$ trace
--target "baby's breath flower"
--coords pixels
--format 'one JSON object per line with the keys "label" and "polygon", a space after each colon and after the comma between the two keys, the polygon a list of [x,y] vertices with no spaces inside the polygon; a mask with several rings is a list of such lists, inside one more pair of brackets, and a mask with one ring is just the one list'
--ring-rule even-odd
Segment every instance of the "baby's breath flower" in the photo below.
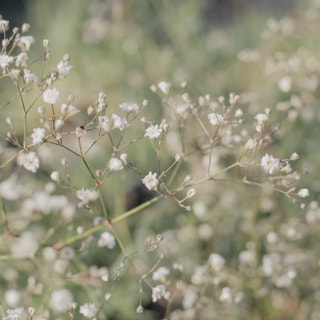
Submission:
{"label": "baby's breath flower", "polygon": [[77,127],[75,131],[76,135],[79,137],[84,136],[88,133],[86,129],[82,127]]}
{"label": "baby's breath flower", "polygon": [[125,102],[121,104],[120,103],[120,108],[124,111],[128,113],[138,113],[140,109],[139,105],[135,103],[129,102]]}
{"label": "baby's breath flower", "polygon": [[145,135],[143,136],[148,137],[151,139],[154,139],[159,137],[162,132],[162,129],[157,125],[152,125],[148,127],[145,131]]}
{"label": "baby's breath flower", "polygon": [[283,92],[289,92],[291,89],[291,85],[292,81],[291,77],[287,76],[286,76],[282,78],[278,81],[278,83],[279,89]]}
{"label": "baby's breath flower", "polygon": [[14,58],[11,56],[9,56],[5,54],[1,54],[3,55],[0,55],[0,67],[3,69],[10,65],[12,62],[13,64]]}
{"label": "baby's breath flower", "polygon": [[21,300],[21,293],[15,289],[10,289],[6,290],[4,295],[4,299],[7,305],[11,307],[15,307],[18,306],[18,305]]}
{"label": "baby's breath flower", "polygon": [[39,244],[31,232],[25,231],[26,232],[22,233],[18,240],[11,246],[11,252],[13,256],[20,258],[24,258],[29,257],[34,255],[37,250],[39,246]]}
{"label": "baby's breath flower", "polygon": [[111,233],[107,232],[103,232],[100,236],[100,237],[97,244],[98,244],[99,247],[106,247],[110,249],[113,249],[115,247],[116,243],[114,236]]}
{"label": "baby's breath flower", "polygon": [[26,67],[27,62],[28,58],[28,57],[27,53],[23,52],[21,53],[17,56],[15,64],[17,67],[22,66],[22,67]]}
{"label": "baby's breath flower", "polygon": [[231,289],[228,287],[224,287],[222,290],[221,294],[219,298],[220,301],[226,303],[230,304],[231,302],[232,304],[233,299],[233,295]]}
{"label": "baby's breath flower", "polygon": [[171,83],[165,82],[163,81],[159,83],[158,86],[161,91],[165,94],[167,95],[169,92],[171,85]]}
{"label": "baby's breath flower", "polygon": [[19,40],[19,44],[20,48],[24,51],[29,51],[31,46],[34,42],[34,40],[33,36],[21,36]]}
{"label": "baby's breath flower", "polygon": [[187,193],[186,197],[189,198],[191,198],[195,196],[196,194],[196,190],[193,188],[192,188],[188,190]]}
{"label": "baby's breath flower", "polygon": [[161,298],[165,296],[166,292],[166,287],[163,285],[159,285],[155,287],[152,290],[152,302],[156,302],[161,299]]}
{"label": "baby's breath flower", "polygon": [[12,309],[8,309],[7,312],[7,316],[8,320],[26,320],[27,318],[27,313],[23,307],[18,307],[20,308]]}
{"label": "baby's breath flower", "polygon": [[24,80],[25,80],[27,84],[28,83],[32,82],[36,84],[38,80],[37,76],[36,75],[36,74],[30,72],[30,70],[26,69],[24,69]]}
{"label": "baby's breath flower", "polygon": [[98,118],[99,122],[99,126],[103,128],[106,132],[110,132],[110,121],[108,117],[106,116],[99,116]]}
{"label": "baby's breath flower", "polygon": [[77,198],[80,199],[83,203],[87,205],[89,202],[94,201],[98,199],[99,195],[97,191],[93,189],[85,189],[83,188],[79,190],[76,193]]}
{"label": "baby's breath flower", "polygon": [[215,113],[210,113],[209,115],[208,113],[208,118],[210,123],[213,125],[223,124],[226,123],[226,122],[221,114]]}
{"label": "baby's breath flower", "polygon": [[121,160],[117,158],[111,158],[108,164],[109,170],[112,171],[119,171],[123,169],[123,164]]}
{"label": "baby's breath flower", "polygon": [[45,90],[43,94],[43,98],[44,102],[50,104],[54,104],[60,101],[60,96],[59,92],[56,88],[52,88],[52,89],[49,88]]}
{"label": "baby's breath flower", "polygon": [[254,139],[250,139],[246,142],[245,147],[245,149],[251,150],[255,149],[257,145],[257,141]]}
{"label": "baby's breath flower", "polygon": [[44,128],[34,128],[33,131],[32,135],[31,133],[31,137],[33,140],[33,145],[38,145],[42,143],[45,137],[46,131]]}
{"label": "baby's breath flower", "polygon": [[64,121],[62,117],[58,119],[55,121],[55,128],[56,130],[60,130],[64,125]]}
{"label": "baby's breath flower", "polygon": [[85,303],[84,305],[80,306],[80,313],[84,316],[88,318],[92,318],[95,317],[98,311],[94,303]]}
{"label": "baby's breath flower", "polygon": [[63,60],[59,62],[57,66],[58,72],[64,77],[69,76],[67,75],[71,75],[70,74],[72,67],[69,63],[68,59],[67,61]]}
{"label": "baby's breath flower", "polygon": [[299,197],[305,198],[309,196],[310,194],[308,189],[304,188],[302,189],[300,189],[297,194]]}
{"label": "baby's breath flower", "polygon": [[220,271],[223,267],[225,263],[225,259],[219,254],[215,253],[213,253],[209,255],[208,262],[211,267],[214,271]]}
{"label": "baby's breath flower", "polygon": [[270,174],[273,174],[275,170],[276,171],[279,170],[279,159],[274,158],[272,155],[265,154],[262,158],[261,161],[261,165],[264,170]]}
{"label": "baby's breath flower", "polygon": [[170,273],[169,269],[165,267],[161,267],[153,273],[152,278],[154,281],[158,281],[165,282],[166,280],[166,278]]}
{"label": "baby's breath flower", "polygon": [[30,171],[34,173],[39,169],[40,165],[40,161],[35,152],[31,152],[27,154],[20,154],[17,159],[17,160],[18,165],[22,165],[26,168],[25,169]]}
{"label": "baby's breath flower", "polygon": [[158,185],[159,182],[157,178],[157,173],[152,173],[150,170],[148,174],[142,180],[143,184],[145,185],[148,190],[156,189]]}
{"label": "baby's breath flower", "polygon": [[8,200],[16,200],[20,197],[22,189],[22,188],[17,182],[17,176],[13,174],[9,178],[5,180],[0,183],[0,196],[5,199]]}
{"label": "baby's breath flower", "polygon": [[58,313],[63,313],[69,311],[72,307],[73,301],[73,297],[70,291],[66,289],[61,289],[52,292],[50,301],[50,305],[53,310]]}
{"label": "baby's breath flower", "polygon": [[53,181],[58,182],[60,181],[60,175],[58,171],[53,171],[50,176],[50,177]]}
{"label": "baby's breath flower", "polygon": [[8,29],[9,27],[9,22],[8,20],[0,19],[0,33],[2,33]]}
{"label": "baby's breath flower", "polygon": [[255,118],[257,121],[259,125],[265,125],[263,124],[269,120],[269,117],[265,114],[260,113],[256,115]]}
{"label": "baby's breath flower", "polygon": [[116,128],[117,128],[121,131],[123,131],[127,125],[127,121],[126,118],[122,118],[118,115],[114,114],[112,114],[113,127]]}
{"label": "baby's breath flower", "polygon": [[81,111],[74,106],[69,104],[67,110],[68,115],[69,117],[74,115],[80,112]]}
{"label": "baby's breath flower", "polygon": [[22,30],[22,33],[28,32],[30,28],[30,24],[26,23],[23,23],[21,30]]}

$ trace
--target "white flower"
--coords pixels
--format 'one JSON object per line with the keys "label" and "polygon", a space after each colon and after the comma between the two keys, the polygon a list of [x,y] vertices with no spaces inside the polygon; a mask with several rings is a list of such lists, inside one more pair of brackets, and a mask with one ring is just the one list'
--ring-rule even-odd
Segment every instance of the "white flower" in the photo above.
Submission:
{"label": "white flower", "polygon": [[208,262],[211,267],[214,271],[220,271],[223,267],[225,263],[225,259],[219,254],[215,253],[213,253],[209,255]]}
{"label": "white flower", "polygon": [[210,113],[209,115],[208,113],[208,118],[211,124],[214,125],[223,124],[227,122],[225,120],[224,122],[223,116],[221,114],[215,113]]}
{"label": "white flower", "polygon": [[272,155],[265,154],[262,158],[261,161],[261,165],[264,170],[270,174],[273,174],[275,170],[276,171],[279,170],[279,159],[274,158]]}
{"label": "white flower", "polygon": [[260,113],[258,114],[254,117],[257,121],[259,125],[265,125],[263,124],[269,120],[269,117],[265,114]]}
{"label": "white flower", "polygon": [[152,300],[153,302],[157,302],[159,300],[163,297],[164,297],[166,293],[166,289],[164,285],[157,285],[157,286],[153,288],[152,293]]}
{"label": "white flower", "polygon": [[7,179],[5,180],[0,183],[0,196],[5,199],[8,200],[17,200],[20,196],[22,187],[21,186],[17,184],[17,177],[16,175],[12,175]]}
{"label": "white flower", "polygon": [[279,89],[283,92],[289,92],[291,89],[292,80],[291,79],[289,76],[284,76],[286,77],[281,78],[278,82]]}
{"label": "white flower", "polygon": [[0,33],[2,33],[8,29],[9,27],[9,22],[8,20],[0,19]]}
{"label": "white flower", "polygon": [[69,75],[70,75],[70,74],[72,67],[69,63],[69,61],[65,61],[63,60],[59,62],[57,66],[58,72],[64,76],[65,77]]}
{"label": "white flower", "polygon": [[120,103],[120,108],[124,111],[128,113],[132,112],[133,113],[138,113],[140,108],[138,104],[129,102],[125,102],[121,104]]}
{"label": "white flower", "polygon": [[8,306],[12,307],[16,307],[19,303],[21,300],[21,293],[15,289],[9,289],[7,290],[6,290],[4,295],[4,299]]}
{"label": "white flower", "polygon": [[36,84],[38,80],[37,76],[33,73],[30,72],[30,70],[24,69],[24,78],[27,83],[28,83],[32,82]]}
{"label": "white flower", "polygon": [[58,182],[60,181],[60,175],[58,171],[53,171],[50,176],[50,177],[53,181]]}
{"label": "white flower", "polygon": [[151,139],[158,138],[162,132],[162,129],[157,125],[152,126],[152,125],[148,127],[145,131],[145,135],[143,136],[148,137]]}
{"label": "white flower", "polygon": [[161,91],[167,95],[169,92],[171,85],[171,83],[165,82],[163,81],[159,83],[158,86]]}
{"label": "white flower", "polygon": [[98,118],[99,122],[99,126],[103,128],[106,132],[110,132],[110,121],[108,117],[106,116],[99,116]]}
{"label": "white flower", "polygon": [[18,307],[20,308],[12,309],[8,309],[7,312],[7,318],[10,320],[26,320],[27,318],[27,313],[23,307]]}
{"label": "white flower", "polygon": [[50,104],[54,104],[60,101],[60,96],[59,91],[55,88],[51,89],[49,88],[45,90],[43,94],[43,98],[44,102]]}
{"label": "white flower", "polygon": [[28,61],[28,57],[27,53],[23,52],[21,53],[17,56],[15,64],[16,66],[20,66],[25,67],[26,65],[27,59]]}
{"label": "white flower", "polygon": [[9,66],[9,64],[13,63],[14,59],[12,56],[9,56],[5,54],[1,54],[3,55],[0,55],[0,67],[4,69],[5,67]]}
{"label": "white flower", "polygon": [[111,158],[108,164],[109,170],[112,171],[119,171],[123,169],[123,165],[122,161],[117,158]]}
{"label": "white flower", "polygon": [[124,129],[127,125],[127,120],[125,118],[121,118],[119,115],[113,114],[112,115],[113,127],[117,128],[121,131],[124,130]]}
{"label": "white flower", "polygon": [[143,184],[145,185],[148,190],[156,189],[159,182],[157,178],[157,173],[152,173],[150,170],[148,174],[142,180]]}
{"label": "white flower", "polygon": [[68,105],[67,111],[68,115],[68,116],[72,116],[78,113],[79,111],[80,113],[80,110],[76,108],[76,107],[72,105]]}
{"label": "white flower", "polygon": [[305,189],[300,189],[297,194],[299,197],[305,198],[309,196],[310,194],[308,189],[304,188]]}
{"label": "white flower", "polygon": [[166,278],[170,273],[169,269],[165,267],[161,267],[153,273],[152,278],[153,280],[158,281],[165,282],[166,280]]}
{"label": "white flower", "polygon": [[114,248],[116,244],[114,236],[111,233],[107,232],[103,232],[100,236],[100,237],[97,244],[98,244],[99,247],[106,247],[110,249],[112,249]]}
{"label": "white flower", "polygon": [[52,292],[50,301],[50,305],[53,310],[58,313],[68,312],[71,308],[73,303],[73,297],[69,290],[65,289],[61,289]]}
{"label": "white flower", "polygon": [[37,145],[42,143],[45,137],[46,132],[44,128],[34,128],[33,131],[32,135],[31,133],[31,137],[33,140],[33,145]]}
{"label": "white flower", "polygon": [[186,197],[189,198],[193,198],[196,194],[196,192],[197,194],[196,189],[192,188],[188,190],[187,193]]}
{"label": "white flower", "polygon": [[84,315],[84,316],[88,318],[92,318],[95,317],[98,311],[94,303],[87,303],[81,306],[80,307],[80,313]]}
{"label": "white flower", "polygon": [[77,127],[75,131],[76,135],[79,137],[84,136],[88,133],[86,129],[82,127]]}
{"label": "white flower", "polygon": [[13,256],[20,258],[24,258],[29,257],[34,255],[37,250],[39,246],[39,244],[37,240],[36,240],[31,232],[25,231],[27,232],[22,233],[19,238],[11,247],[11,252]]}
{"label": "white flower", "polygon": [[30,171],[34,173],[39,169],[40,165],[40,161],[35,152],[31,152],[27,154],[24,153],[19,155],[17,159],[17,160],[18,165],[22,165],[26,168],[25,169]]}
{"label": "white flower", "polygon": [[230,304],[231,302],[232,304],[233,299],[233,295],[231,289],[227,287],[224,287],[222,290],[222,292],[219,298],[220,301],[226,303]]}
{"label": "white flower", "polygon": [[83,189],[78,190],[76,194],[76,195],[84,204],[88,204],[90,201],[94,201],[98,199],[99,195],[97,191],[93,189],[87,189],[81,188]]}
{"label": "white flower", "polygon": [[20,37],[19,45],[23,51],[29,51],[29,50],[31,46],[34,42],[34,40],[33,36],[24,36]]}
{"label": "white flower", "polygon": [[251,150],[255,149],[257,145],[257,141],[254,139],[249,139],[246,143],[245,145],[245,149],[248,150],[248,149]]}

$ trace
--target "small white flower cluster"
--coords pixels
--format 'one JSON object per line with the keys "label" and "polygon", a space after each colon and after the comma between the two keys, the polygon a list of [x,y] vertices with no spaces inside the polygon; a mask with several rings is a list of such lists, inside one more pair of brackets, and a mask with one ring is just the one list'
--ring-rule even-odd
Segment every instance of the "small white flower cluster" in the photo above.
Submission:
{"label": "small white flower cluster", "polygon": [[150,170],[148,174],[142,179],[142,183],[145,185],[148,190],[155,190],[157,187],[159,183],[159,180],[157,178],[157,173],[152,173]]}
{"label": "small white flower cluster", "polygon": [[100,236],[100,237],[98,241],[98,246],[101,247],[106,247],[110,249],[113,249],[115,247],[116,243],[115,238],[111,233],[107,232],[103,232]]}

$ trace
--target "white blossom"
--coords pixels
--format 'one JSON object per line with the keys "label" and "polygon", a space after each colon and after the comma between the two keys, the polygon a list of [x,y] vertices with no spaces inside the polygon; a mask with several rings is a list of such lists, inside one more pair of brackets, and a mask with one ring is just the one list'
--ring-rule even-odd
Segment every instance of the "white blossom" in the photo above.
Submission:
{"label": "white blossom", "polygon": [[57,66],[58,72],[64,76],[65,77],[69,75],[70,75],[70,74],[72,67],[69,63],[69,61],[65,61],[63,60],[59,62]]}
{"label": "white blossom", "polygon": [[83,189],[78,190],[76,194],[76,195],[83,203],[87,205],[89,202],[94,201],[98,199],[99,195],[97,191],[93,189],[87,189],[81,188]]}
{"label": "white blossom", "polygon": [[279,159],[274,158],[272,155],[265,154],[262,158],[261,161],[261,165],[264,170],[270,174],[272,174],[276,171],[279,170]]}
{"label": "white blossom", "polygon": [[98,244],[99,247],[106,247],[110,249],[113,249],[115,247],[116,243],[114,236],[111,233],[107,232],[103,232],[100,236],[100,237],[97,244]]}
{"label": "white blossom", "polygon": [[74,115],[78,113],[79,111],[80,113],[80,110],[76,108],[76,107],[72,105],[68,105],[67,110],[68,115],[69,117]]}
{"label": "white blossom", "polygon": [[165,94],[167,95],[169,92],[171,85],[172,84],[167,82],[161,81],[158,85],[159,89]]}
{"label": "white blossom", "polygon": [[266,114],[260,113],[258,114],[254,117],[257,121],[259,125],[265,125],[263,124],[269,120],[269,118]]}
{"label": "white blossom", "polygon": [[110,132],[110,121],[108,117],[106,116],[99,116],[98,118],[99,122],[99,126],[103,128],[106,132]]}
{"label": "white blossom", "polygon": [[34,42],[34,40],[33,36],[24,36],[20,37],[19,41],[19,45],[23,51],[29,51],[31,46]]}
{"label": "white blossom", "polygon": [[11,56],[9,56],[5,54],[1,54],[3,55],[0,55],[0,67],[4,69],[5,68],[11,64],[12,62],[13,64],[14,58]]}
{"label": "white blossom", "polygon": [[62,313],[66,312],[70,310],[73,304],[73,297],[70,291],[66,289],[59,289],[61,290],[56,290],[52,292],[50,301],[50,305],[53,310],[58,313]]}
{"label": "white blossom", "polygon": [[84,316],[88,318],[92,318],[95,317],[98,311],[94,303],[85,303],[84,305],[80,306],[80,313],[84,315]]}
{"label": "white blossom", "polygon": [[309,196],[310,194],[308,189],[304,188],[305,189],[300,189],[297,194],[299,197],[305,198]]}
{"label": "white blossom", "polygon": [[152,173],[150,170],[148,174],[142,180],[143,184],[145,185],[148,190],[156,189],[158,185],[159,182],[157,178],[157,173]]}
{"label": "white blossom", "polygon": [[26,63],[28,59],[28,57],[27,53],[23,52],[21,53],[17,56],[15,64],[17,67],[22,66],[22,67],[26,67],[27,63]]}
{"label": "white blossom", "polygon": [[2,33],[8,29],[9,27],[9,22],[8,20],[0,19],[0,33]]}
{"label": "white blossom", "polygon": [[152,125],[148,127],[145,131],[145,135],[143,136],[148,137],[151,139],[158,138],[162,132],[162,129],[157,125],[152,126]]}
{"label": "white blossom", "polygon": [[33,140],[33,145],[37,145],[42,143],[45,137],[46,131],[44,128],[34,128],[33,131],[32,135],[31,133],[31,137]]}
{"label": "white blossom", "polygon": [[87,135],[87,133],[88,133],[86,129],[82,127],[77,127],[75,131],[76,135],[79,137]]}
{"label": "white blossom", "polygon": [[15,289],[10,289],[6,290],[4,295],[4,299],[7,305],[11,307],[15,307],[18,306],[18,305],[21,300],[21,293]]}
{"label": "white blossom", "polygon": [[209,115],[208,113],[208,118],[210,123],[213,125],[223,124],[227,122],[224,120],[222,115],[217,113],[210,113]]}
{"label": "white blossom", "polygon": [[112,171],[119,171],[123,169],[123,164],[121,160],[117,158],[111,158],[108,164],[109,170]]}
{"label": "white blossom", "polygon": [[245,149],[248,150],[248,149],[251,150],[255,149],[257,145],[257,141],[254,139],[249,139],[246,143],[245,145]]}
{"label": "white blossom", "polygon": [[157,285],[157,286],[153,288],[152,293],[152,300],[153,302],[157,302],[159,300],[163,297],[164,297],[166,293],[166,289],[164,285]]}
{"label": "white blossom", "polygon": [[219,254],[215,253],[211,253],[208,259],[209,266],[210,265],[213,270],[218,272],[219,271],[222,269],[225,263],[225,259]]}
{"label": "white blossom", "polygon": [[125,102],[121,104],[120,103],[120,108],[124,111],[128,113],[138,113],[140,109],[139,105],[135,103],[129,102]]}
{"label": "white blossom", "polygon": [[36,75],[36,74],[30,72],[30,70],[26,69],[24,69],[24,80],[25,80],[27,84],[28,83],[32,82],[36,84],[38,80],[37,76]]}
{"label": "white blossom", "polygon": [[49,88],[45,90],[43,94],[43,98],[44,102],[50,104],[54,104],[60,101],[60,96],[59,92],[56,88],[52,88],[52,89]]}
{"label": "white blossom", "polygon": [[0,183],[0,196],[5,199],[8,200],[16,200],[20,197],[22,189],[22,188],[17,182],[17,176],[13,174],[9,178],[5,180]]}
{"label": "white blossom", "polygon": [[24,258],[29,257],[34,255],[37,250],[39,246],[39,244],[31,232],[25,231],[25,232],[21,234],[17,241],[11,246],[11,252],[13,256],[20,258]]}
{"label": "white blossom", "polygon": [[288,76],[284,76],[286,77],[281,78],[278,82],[279,89],[283,92],[289,92],[291,89],[292,79]]}
{"label": "white blossom", "polygon": [[231,289],[228,287],[224,287],[222,290],[221,295],[220,293],[219,299],[221,302],[228,303],[228,304],[232,303],[233,299],[233,295]]}
{"label": "white blossom", "polygon": [[112,114],[113,127],[116,128],[117,128],[121,131],[125,129],[127,125],[127,121],[126,118],[122,118],[118,115],[114,114]]}
{"label": "white blossom", "polygon": [[165,282],[166,280],[166,278],[170,273],[169,269],[165,267],[161,267],[159,268],[153,273],[152,278],[153,280],[158,281]]}
{"label": "white blossom", "polygon": [[15,309],[8,309],[7,312],[7,316],[8,320],[26,320],[28,316],[27,313],[23,307],[19,307]]}
{"label": "white blossom", "polygon": [[24,153],[23,153],[18,156],[17,161],[18,165],[23,165],[25,169],[34,173],[39,169],[40,165],[40,161],[38,157],[35,152],[30,152],[26,154]]}

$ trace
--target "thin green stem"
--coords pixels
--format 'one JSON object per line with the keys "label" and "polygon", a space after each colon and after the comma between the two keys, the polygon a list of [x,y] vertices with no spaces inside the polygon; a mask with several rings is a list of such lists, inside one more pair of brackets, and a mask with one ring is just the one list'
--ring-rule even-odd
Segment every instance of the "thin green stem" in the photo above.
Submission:
{"label": "thin green stem", "polygon": [[7,160],[6,162],[1,165],[0,164],[0,169],[4,168],[6,166],[16,158],[20,153],[24,152],[24,151],[22,148],[18,153]]}
{"label": "thin green stem", "polygon": [[2,213],[4,221],[5,229],[8,230],[9,230],[8,220],[7,218],[7,214],[4,202],[2,197],[0,197],[0,201],[2,209]]}

